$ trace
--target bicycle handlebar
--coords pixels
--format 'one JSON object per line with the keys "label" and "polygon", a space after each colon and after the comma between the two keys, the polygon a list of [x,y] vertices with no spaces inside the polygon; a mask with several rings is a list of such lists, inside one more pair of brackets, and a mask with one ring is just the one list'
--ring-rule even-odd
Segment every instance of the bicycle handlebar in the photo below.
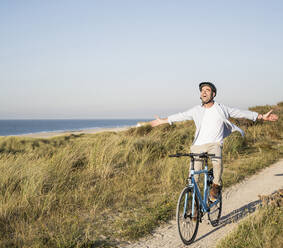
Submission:
{"label": "bicycle handlebar", "polygon": [[215,157],[215,154],[209,154],[206,152],[204,153],[178,153],[170,155],[168,156],[171,157],[177,157],[188,156],[192,158],[198,156],[200,158],[204,158]]}

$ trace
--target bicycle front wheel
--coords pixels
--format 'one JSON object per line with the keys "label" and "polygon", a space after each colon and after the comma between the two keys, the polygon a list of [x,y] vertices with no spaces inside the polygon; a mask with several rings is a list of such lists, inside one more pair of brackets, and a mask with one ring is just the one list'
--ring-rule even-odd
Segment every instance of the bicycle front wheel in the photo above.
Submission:
{"label": "bicycle front wheel", "polygon": [[[182,241],[185,245],[187,245],[191,244],[194,240],[196,236],[198,230],[199,222],[199,201],[198,203],[197,195],[195,195],[195,199],[193,204],[192,197],[192,188],[187,187],[186,186],[181,193],[178,201],[176,213],[176,217],[178,229],[179,234]],[[194,212],[192,215],[192,209],[194,205]]]}

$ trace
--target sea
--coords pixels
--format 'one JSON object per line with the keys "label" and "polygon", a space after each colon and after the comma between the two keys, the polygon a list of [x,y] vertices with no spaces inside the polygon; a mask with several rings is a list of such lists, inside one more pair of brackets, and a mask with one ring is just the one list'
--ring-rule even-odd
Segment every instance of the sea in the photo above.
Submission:
{"label": "sea", "polygon": [[89,129],[114,128],[120,128],[125,127],[136,126],[138,122],[150,121],[147,119],[24,119],[20,120],[0,120],[0,136],[10,136],[27,134],[31,134],[45,132],[58,132],[77,131]]}

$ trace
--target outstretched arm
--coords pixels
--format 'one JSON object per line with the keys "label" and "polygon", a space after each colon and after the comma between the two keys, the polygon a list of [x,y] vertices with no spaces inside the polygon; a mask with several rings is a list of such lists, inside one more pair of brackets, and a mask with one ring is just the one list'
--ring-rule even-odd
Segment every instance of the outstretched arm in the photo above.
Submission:
{"label": "outstretched arm", "polygon": [[273,109],[272,111],[271,109],[268,113],[261,115],[263,114],[259,114],[258,117],[259,121],[261,119],[267,121],[277,121],[278,119],[278,115],[274,114],[272,114]]}
{"label": "outstretched arm", "polygon": [[258,119],[259,120],[261,119],[265,121],[276,121],[278,120],[278,116],[276,114],[272,114],[272,110],[265,114],[259,114],[259,113],[247,110],[242,110],[234,108],[224,106],[228,112],[229,113],[229,117],[236,118],[244,118],[249,119],[255,121]]}
{"label": "outstretched arm", "polygon": [[158,126],[160,125],[169,123],[170,125],[174,122],[184,121],[187,120],[191,120],[193,119],[193,115],[195,112],[197,108],[201,108],[200,106],[196,106],[184,112],[179,113],[168,116],[168,118],[161,118],[157,116],[155,116],[156,119],[148,123],[153,127]]}
{"label": "outstretched arm", "polygon": [[160,117],[156,116],[155,115],[156,119],[148,123],[153,127],[158,126],[164,124],[169,123],[168,120],[168,118],[165,118],[161,119]]}

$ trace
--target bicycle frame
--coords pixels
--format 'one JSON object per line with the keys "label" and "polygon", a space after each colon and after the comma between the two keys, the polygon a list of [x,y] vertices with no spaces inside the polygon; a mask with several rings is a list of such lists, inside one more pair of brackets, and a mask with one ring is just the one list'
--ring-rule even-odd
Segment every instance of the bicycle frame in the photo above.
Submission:
{"label": "bicycle frame", "polygon": [[[192,217],[194,214],[195,208],[194,210],[195,203],[194,205],[195,200],[195,196],[197,193],[197,197],[199,201],[199,204],[203,213],[206,213],[210,211],[210,208],[217,204],[219,201],[218,199],[215,201],[209,206],[207,204],[208,197],[209,191],[208,193],[209,188],[207,184],[208,169],[207,162],[205,159],[204,164],[205,162],[204,170],[195,171],[194,169],[191,169],[190,174],[190,181],[191,181],[188,187],[192,188],[193,189],[192,200]],[[203,198],[200,191],[200,190],[196,181],[195,180],[194,175],[201,175],[199,174],[204,174],[204,181]],[[185,214],[188,199],[187,198],[187,194],[185,200],[184,212]],[[193,168],[194,168],[193,164],[192,167]]]}

